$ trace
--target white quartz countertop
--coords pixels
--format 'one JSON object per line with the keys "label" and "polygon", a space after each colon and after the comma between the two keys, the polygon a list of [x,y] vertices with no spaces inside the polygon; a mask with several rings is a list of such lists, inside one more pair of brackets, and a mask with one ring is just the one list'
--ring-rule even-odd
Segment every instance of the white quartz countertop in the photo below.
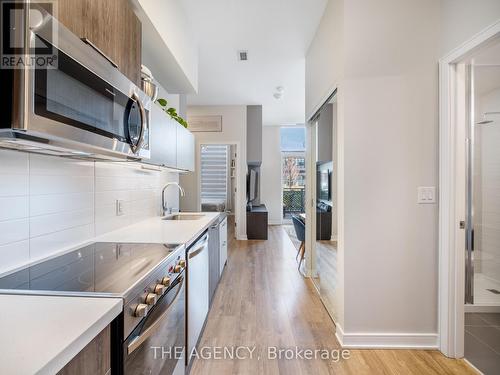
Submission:
{"label": "white quartz countertop", "polygon": [[[122,298],[98,298],[25,295],[5,294],[0,296],[0,374],[14,374],[18,375],[29,374],[54,374],[70,361],[122,311],[123,305]],[[198,220],[162,220],[162,217],[154,217],[92,239],[96,242],[183,244],[188,245],[206,230],[218,217],[221,213],[181,213],[181,215],[204,215]]]}
{"label": "white quartz countertop", "polygon": [[162,217],[154,217],[126,227],[119,229],[96,238],[96,242],[112,242],[135,243],[188,244],[209,227],[220,214],[216,212],[190,213],[180,213],[180,215],[203,215],[202,218],[194,220],[162,220]]}
{"label": "white quartz countertop", "polygon": [[4,375],[45,374],[54,374],[60,370],[103,330],[122,310],[122,299],[116,298],[93,298],[25,295],[0,295],[0,330],[1,334],[0,347],[0,374]]}

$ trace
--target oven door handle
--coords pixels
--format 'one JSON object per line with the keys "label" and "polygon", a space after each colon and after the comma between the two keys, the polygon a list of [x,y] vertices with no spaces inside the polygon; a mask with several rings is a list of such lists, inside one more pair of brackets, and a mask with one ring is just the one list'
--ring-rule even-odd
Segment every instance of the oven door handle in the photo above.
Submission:
{"label": "oven door handle", "polygon": [[172,307],[179,297],[180,293],[183,288],[185,281],[185,277],[183,277],[179,287],[173,300],[167,307],[164,312],[160,315],[152,325],[146,329],[143,333],[132,340],[127,347],[129,356],[134,351],[141,346],[141,344],[154,334],[160,326],[163,320],[167,315]]}

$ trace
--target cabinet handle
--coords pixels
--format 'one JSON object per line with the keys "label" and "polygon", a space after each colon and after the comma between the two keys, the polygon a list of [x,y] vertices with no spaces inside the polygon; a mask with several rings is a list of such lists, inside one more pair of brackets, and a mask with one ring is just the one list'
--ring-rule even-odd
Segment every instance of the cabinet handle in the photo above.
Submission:
{"label": "cabinet handle", "polygon": [[109,57],[92,42],[92,41],[85,37],[84,37],[80,39],[82,40],[82,41],[91,47],[102,56],[112,64],[115,68],[119,69],[118,65]]}

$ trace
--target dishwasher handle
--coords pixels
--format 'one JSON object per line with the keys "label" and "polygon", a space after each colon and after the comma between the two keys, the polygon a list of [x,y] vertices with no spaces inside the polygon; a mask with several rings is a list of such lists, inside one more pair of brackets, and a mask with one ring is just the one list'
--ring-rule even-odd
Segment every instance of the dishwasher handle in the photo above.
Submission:
{"label": "dishwasher handle", "polygon": [[192,259],[198,255],[207,247],[208,243],[208,239],[209,237],[207,232],[204,237],[197,242],[188,250],[188,259]]}

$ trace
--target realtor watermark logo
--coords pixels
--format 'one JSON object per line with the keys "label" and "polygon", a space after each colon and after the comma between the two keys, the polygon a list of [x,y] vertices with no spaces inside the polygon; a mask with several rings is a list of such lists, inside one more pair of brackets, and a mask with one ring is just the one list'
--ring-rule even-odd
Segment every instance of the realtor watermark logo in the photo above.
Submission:
{"label": "realtor watermark logo", "polygon": [[[204,347],[195,348],[189,353],[189,357],[204,360],[239,360],[254,359],[261,360],[265,359],[270,360],[321,360],[330,361],[335,363],[351,359],[351,352],[347,349],[307,348],[293,347],[281,348],[274,346],[259,348],[255,346],[202,346]],[[153,359],[158,360],[174,359],[178,360],[183,358],[185,348],[182,346],[171,347],[153,346],[151,348]]]}
{"label": "realtor watermark logo", "polygon": [[21,1],[5,1],[0,2],[0,17],[2,25],[0,39],[0,69],[19,69],[34,68],[57,69],[58,51],[54,46],[58,41],[57,23],[55,18],[57,2],[48,0],[33,0],[29,2]]}

